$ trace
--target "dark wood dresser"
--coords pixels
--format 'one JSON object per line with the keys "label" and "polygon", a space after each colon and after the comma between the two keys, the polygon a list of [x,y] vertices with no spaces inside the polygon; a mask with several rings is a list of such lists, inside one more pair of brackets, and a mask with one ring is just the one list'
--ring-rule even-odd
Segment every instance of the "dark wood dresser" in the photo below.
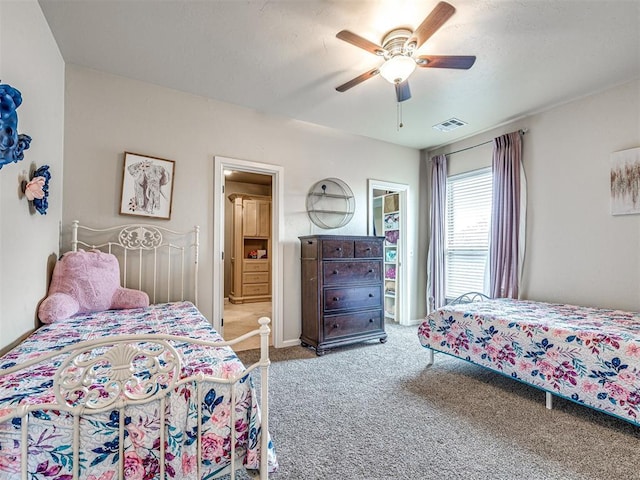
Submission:
{"label": "dark wood dresser", "polygon": [[323,355],[326,349],[368,340],[377,339],[382,343],[386,342],[387,336],[384,329],[383,304],[383,237],[356,236],[314,235],[299,237],[301,244],[302,314],[302,333],[300,338],[303,346],[314,346],[317,355]]}

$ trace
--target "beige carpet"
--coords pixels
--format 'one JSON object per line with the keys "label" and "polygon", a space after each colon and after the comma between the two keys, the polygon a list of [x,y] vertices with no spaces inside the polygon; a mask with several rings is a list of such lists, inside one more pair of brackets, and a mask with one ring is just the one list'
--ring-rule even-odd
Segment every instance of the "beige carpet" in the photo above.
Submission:
{"label": "beige carpet", "polygon": [[[272,307],[271,302],[261,302],[237,304],[233,304],[225,301],[224,312],[224,322],[223,337],[228,341],[232,340],[246,333],[259,327],[258,319],[263,316],[272,317]],[[237,344],[233,347],[236,352],[246,350],[259,348],[260,342],[260,336],[256,336]],[[270,345],[273,345],[272,334],[270,340]]]}
{"label": "beige carpet", "polygon": [[[299,347],[271,349],[270,386],[270,430],[281,469],[271,477],[275,480],[622,480],[640,480],[640,427],[563,399],[555,399],[553,410],[546,410],[543,392],[501,375],[444,354],[437,354],[433,367],[427,367],[427,352],[418,342],[417,328],[387,324],[388,342],[384,345],[376,341],[334,349],[320,358],[312,350]],[[246,365],[258,359],[258,350],[241,352],[240,358]]]}

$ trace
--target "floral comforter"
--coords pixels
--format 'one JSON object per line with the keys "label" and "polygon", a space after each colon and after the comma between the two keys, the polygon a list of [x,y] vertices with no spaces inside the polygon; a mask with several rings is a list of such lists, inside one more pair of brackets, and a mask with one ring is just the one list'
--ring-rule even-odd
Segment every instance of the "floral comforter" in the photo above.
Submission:
{"label": "floral comforter", "polygon": [[430,314],[419,328],[418,336],[423,346],[455,356],[486,367],[548,391],[640,425],[640,313],[528,301],[498,299],[444,307]]}
{"label": "floral comforter", "polygon": [[[52,387],[55,369],[61,364],[65,356],[56,357],[53,362],[28,368],[12,374],[2,375],[3,370],[42,354],[84,340],[122,334],[172,334],[213,341],[221,339],[192,303],[186,302],[153,305],[149,308],[102,312],[83,315],[42,327],[16,348],[0,359],[0,418],[22,405],[56,402]],[[72,442],[73,418],[65,412],[46,410],[32,413],[29,418],[29,458],[28,471],[30,480],[71,480],[73,467]],[[165,469],[166,479],[194,479],[197,471],[197,438],[198,408],[194,384],[188,383],[178,387],[170,396],[165,408],[168,425],[165,429],[166,460]],[[158,401],[143,405],[128,406],[124,413],[124,477],[128,480],[157,479],[160,473],[159,456],[160,434],[159,405]],[[230,472],[231,429],[228,423],[230,415],[230,386],[204,382],[202,401],[201,479],[212,479]],[[119,459],[118,410],[80,419],[80,478],[88,480],[113,480],[119,478],[115,472]],[[259,466],[261,427],[259,407],[250,378],[245,377],[236,388],[236,418],[235,427],[237,462],[248,468],[256,470]],[[244,366],[229,347],[215,348],[173,343],[183,360],[182,378],[201,372],[220,378],[227,378],[243,370]],[[10,480],[20,478],[20,427],[22,421],[18,418],[0,425],[0,478]],[[269,441],[269,464],[272,471],[277,468],[275,452]]]}

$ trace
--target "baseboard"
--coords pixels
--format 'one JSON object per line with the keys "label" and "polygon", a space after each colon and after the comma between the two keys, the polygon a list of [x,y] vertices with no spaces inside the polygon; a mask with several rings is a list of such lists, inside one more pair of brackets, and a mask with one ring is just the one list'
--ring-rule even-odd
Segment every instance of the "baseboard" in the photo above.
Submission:
{"label": "baseboard", "polygon": [[406,323],[400,323],[401,325],[406,326],[414,326],[419,325],[424,321],[424,317],[423,319],[416,319],[410,320]]}
{"label": "baseboard", "polygon": [[288,347],[299,346],[300,345],[300,341],[299,338],[297,338],[295,339],[287,340],[283,341],[280,347],[278,348],[284,348]]}

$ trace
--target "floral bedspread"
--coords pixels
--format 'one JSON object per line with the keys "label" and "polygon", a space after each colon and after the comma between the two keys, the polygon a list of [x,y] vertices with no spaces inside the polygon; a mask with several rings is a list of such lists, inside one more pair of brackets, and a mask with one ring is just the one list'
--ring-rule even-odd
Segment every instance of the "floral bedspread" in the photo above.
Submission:
{"label": "floral bedspread", "polygon": [[[56,403],[52,386],[56,368],[62,364],[65,356],[56,357],[49,364],[33,366],[15,373],[2,375],[3,370],[47,352],[84,340],[122,334],[171,334],[212,341],[222,340],[192,303],[186,302],[153,305],[149,308],[112,311],[83,315],[42,327],[13,350],[0,359],[0,417],[5,416],[21,405]],[[29,418],[29,458],[28,471],[30,480],[71,480],[73,466],[72,443],[73,418],[64,411],[47,410],[34,412]],[[197,471],[197,437],[198,409],[194,384],[188,383],[176,388],[167,401],[165,408],[168,425],[165,429],[165,478],[178,479],[194,479]],[[231,441],[230,412],[230,386],[221,384],[203,383],[202,401],[201,480],[211,479],[229,473]],[[159,450],[160,430],[159,401],[143,405],[128,406],[124,413],[124,477],[128,480],[157,479],[160,474]],[[97,414],[80,419],[80,478],[88,480],[113,480],[118,478],[116,470],[119,459],[118,410],[109,413]],[[250,378],[246,376],[236,388],[235,427],[237,462],[251,469],[259,469],[261,427],[258,403]],[[185,343],[173,343],[183,360],[182,378],[199,372],[225,379],[245,369],[230,347],[211,348]],[[20,479],[20,418],[0,424],[0,478],[9,480]],[[277,468],[275,453],[270,440],[268,456],[271,472]]]}
{"label": "floral bedspread", "polygon": [[622,418],[640,426],[640,313],[528,301],[498,299],[444,307],[429,315],[419,328],[418,336],[423,346],[459,357],[580,403]]}

